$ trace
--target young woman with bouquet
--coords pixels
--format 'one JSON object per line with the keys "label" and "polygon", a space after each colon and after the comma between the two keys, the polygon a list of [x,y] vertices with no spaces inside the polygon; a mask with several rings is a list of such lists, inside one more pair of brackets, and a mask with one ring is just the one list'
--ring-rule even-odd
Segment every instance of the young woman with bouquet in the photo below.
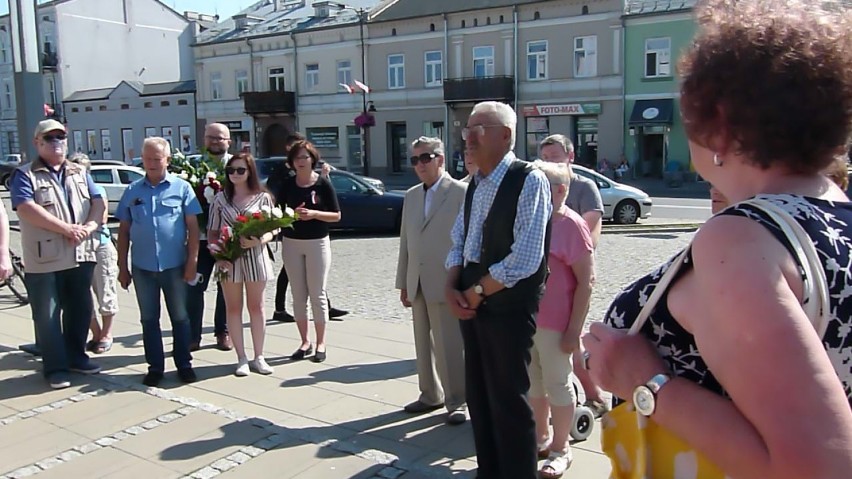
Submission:
{"label": "young woman with bouquet", "polygon": [[[233,261],[218,259],[215,267],[219,270],[226,306],[228,328],[238,360],[235,376],[246,376],[251,369],[261,374],[271,374],[274,370],[264,361],[263,352],[265,333],[265,317],[263,309],[263,294],[267,280],[273,277],[272,264],[264,249],[264,245],[274,239],[275,232],[268,232],[258,236],[238,235],[240,246],[244,251]],[[215,196],[211,205],[208,226],[208,244],[217,249],[223,228],[239,231],[239,225],[253,214],[272,209],[274,205],[272,198],[260,185],[255,162],[250,154],[242,153],[229,159],[225,169],[226,174],[223,190]],[[249,364],[244,347],[242,313],[244,300],[243,291],[245,289],[245,302],[249,313],[254,355],[254,360]]]}

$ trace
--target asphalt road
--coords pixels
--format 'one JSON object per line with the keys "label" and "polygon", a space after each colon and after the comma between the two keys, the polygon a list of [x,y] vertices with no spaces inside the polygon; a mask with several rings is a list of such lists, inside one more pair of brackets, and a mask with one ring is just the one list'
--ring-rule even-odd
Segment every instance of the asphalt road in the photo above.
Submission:
{"label": "asphalt road", "polygon": [[657,219],[676,219],[700,221],[705,221],[711,217],[711,204],[709,199],[674,198],[657,197],[652,197],[653,205],[651,212],[651,217]]}

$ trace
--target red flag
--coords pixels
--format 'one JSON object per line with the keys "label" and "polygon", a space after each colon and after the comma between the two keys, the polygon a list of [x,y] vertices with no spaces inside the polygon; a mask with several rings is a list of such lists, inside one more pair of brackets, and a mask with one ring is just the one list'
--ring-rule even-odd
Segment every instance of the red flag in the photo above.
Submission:
{"label": "red flag", "polygon": [[349,93],[353,95],[354,91],[352,87],[346,84],[340,83],[338,84]]}
{"label": "red flag", "polygon": [[55,112],[55,110],[45,103],[43,106],[44,116],[47,117],[53,115]]}
{"label": "red flag", "polygon": [[371,92],[370,91],[370,88],[365,84],[357,80],[353,80],[353,81],[357,87],[358,87],[363,91],[367,93]]}

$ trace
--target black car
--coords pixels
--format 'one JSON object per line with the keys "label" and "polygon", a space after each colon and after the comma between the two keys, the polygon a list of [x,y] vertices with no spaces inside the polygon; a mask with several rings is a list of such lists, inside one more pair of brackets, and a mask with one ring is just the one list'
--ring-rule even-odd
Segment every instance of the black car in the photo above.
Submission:
{"label": "black car", "polygon": [[[341,210],[341,221],[331,225],[332,229],[341,230],[388,231],[398,232],[400,226],[402,210],[405,194],[396,192],[384,192],[359,176],[346,171],[335,169],[329,173],[330,180],[335,189]],[[283,159],[256,159],[260,180],[265,184],[268,177],[275,169],[283,166]]]}

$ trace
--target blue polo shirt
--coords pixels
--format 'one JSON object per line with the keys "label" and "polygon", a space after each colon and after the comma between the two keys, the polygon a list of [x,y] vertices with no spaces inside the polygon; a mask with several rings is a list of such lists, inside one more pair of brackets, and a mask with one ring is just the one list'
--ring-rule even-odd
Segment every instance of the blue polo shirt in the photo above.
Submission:
{"label": "blue polo shirt", "polygon": [[119,203],[116,216],[121,222],[130,221],[131,260],[133,267],[148,271],[159,272],[183,266],[186,260],[187,245],[186,215],[200,215],[201,207],[189,183],[172,174],[167,174],[163,181],[154,186],[148,181],[147,176],[132,183],[125,191]]}

